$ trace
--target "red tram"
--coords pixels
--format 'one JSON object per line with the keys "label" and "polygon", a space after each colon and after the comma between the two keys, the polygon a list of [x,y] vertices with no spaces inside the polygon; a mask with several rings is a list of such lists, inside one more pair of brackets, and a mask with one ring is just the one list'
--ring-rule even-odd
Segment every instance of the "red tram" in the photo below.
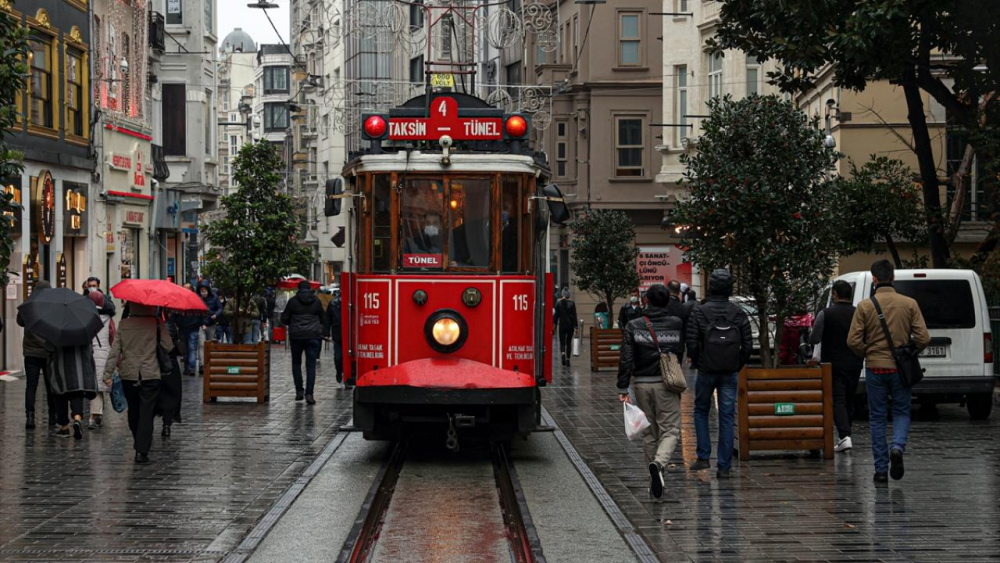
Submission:
{"label": "red tram", "polygon": [[531,433],[540,423],[540,387],[551,381],[552,277],[546,273],[549,222],[564,222],[570,217],[557,186],[544,184],[549,172],[543,155],[529,151],[527,118],[519,114],[505,114],[477,98],[459,93],[421,95],[387,114],[362,116],[363,136],[370,146],[352,157],[339,180],[327,183],[327,215],[339,214],[342,198],[352,198],[350,271],[342,276],[345,376],[354,379],[354,424],[370,440],[398,439],[405,430],[424,427],[446,430],[448,447],[457,447],[459,434],[505,440]]}

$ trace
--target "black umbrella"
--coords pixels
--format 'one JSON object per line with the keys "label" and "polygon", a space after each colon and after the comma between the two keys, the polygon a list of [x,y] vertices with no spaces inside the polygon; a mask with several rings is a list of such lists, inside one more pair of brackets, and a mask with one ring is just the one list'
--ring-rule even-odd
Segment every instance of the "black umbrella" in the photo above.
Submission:
{"label": "black umbrella", "polygon": [[67,288],[43,289],[35,293],[26,301],[18,307],[26,330],[30,331],[52,344],[59,347],[66,346],[82,345],[90,343],[103,327],[98,311],[93,301]]}

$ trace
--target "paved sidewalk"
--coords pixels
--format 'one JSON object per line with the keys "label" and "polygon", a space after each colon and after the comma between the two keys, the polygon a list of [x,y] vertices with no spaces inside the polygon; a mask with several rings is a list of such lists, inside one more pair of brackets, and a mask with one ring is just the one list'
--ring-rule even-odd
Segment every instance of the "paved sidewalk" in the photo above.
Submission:
{"label": "paved sidewalk", "polygon": [[[272,354],[271,403],[262,405],[244,401],[201,403],[202,378],[184,378],[183,424],[174,425],[172,438],[161,438],[157,421],[150,465],[134,465],[126,419],[106,406],[104,429],[87,431],[82,441],[50,437],[43,423],[34,430],[25,430],[23,407],[24,381],[0,382],[0,561],[216,561],[237,546],[241,538],[309,464],[350,417],[350,394],[338,389],[333,374],[332,352],[323,351],[314,407],[295,401],[288,353],[279,345]],[[45,416],[44,393],[40,391],[35,410]]]}
{"label": "paved sidewalk", "polygon": [[915,411],[903,480],[876,489],[872,481],[873,468],[868,425],[863,421],[854,427],[854,450],[829,461],[796,454],[753,455],[747,464],[734,459],[732,480],[720,481],[715,478],[714,461],[717,425],[713,419],[713,470],[690,473],[684,468],[696,459],[693,418],[693,389],[684,394],[682,408],[682,442],[673,457],[663,499],[655,502],[648,496],[641,442],[629,442],[624,435],[622,409],[615,392],[616,372],[590,373],[586,345],[570,370],[556,365],[553,385],[543,391],[543,403],[613,498],[663,561],[799,561],[1000,561],[1000,411],[987,421],[971,422],[964,407],[941,405],[935,417]]}

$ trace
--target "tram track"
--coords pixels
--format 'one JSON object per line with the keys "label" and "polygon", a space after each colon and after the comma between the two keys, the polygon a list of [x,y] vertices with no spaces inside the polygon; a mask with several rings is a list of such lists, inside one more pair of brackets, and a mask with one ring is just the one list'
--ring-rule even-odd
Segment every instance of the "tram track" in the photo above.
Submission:
{"label": "tram track", "polygon": [[498,443],[490,443],[488,448],[460,454],[445,454],[451,459],[418,459],[427,452],[409,448],[407,444],[395,443],[378,473],[338,557],[339,563],[360,563],[387,560],[423,560],[422,554],[451,554],[453,559],[460,559],[463,553],[473,554],[476,561],[500,560],[521,563],[545,563],[544,555],[507,447]]}

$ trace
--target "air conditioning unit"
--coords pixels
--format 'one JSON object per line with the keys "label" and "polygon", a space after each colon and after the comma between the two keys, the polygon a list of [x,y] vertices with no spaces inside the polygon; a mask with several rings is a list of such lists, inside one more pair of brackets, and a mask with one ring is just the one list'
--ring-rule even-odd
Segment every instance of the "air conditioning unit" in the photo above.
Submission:
{"label": "air conditioning unit", "polygon": [[163,15],[157,12],[151,12],[149,22],[149,42],[151,48],[160,52],[165,51],[165,21]]}

